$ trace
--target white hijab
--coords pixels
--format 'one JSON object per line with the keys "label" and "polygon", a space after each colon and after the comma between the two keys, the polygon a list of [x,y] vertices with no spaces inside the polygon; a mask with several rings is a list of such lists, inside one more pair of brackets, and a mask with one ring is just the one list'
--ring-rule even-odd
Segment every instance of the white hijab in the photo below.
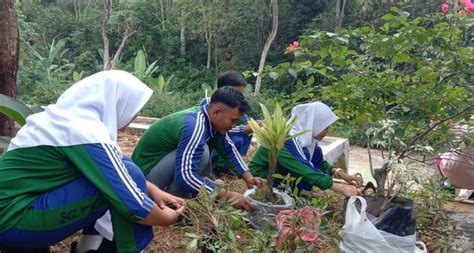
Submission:
{"label": "white hijab", "polygon": [[86,78],[73,85],[60,96],[56,104],[49,105],[43,112],[31,115],[27,118],[26,123],[12,140],[9,146],[8,150],[44,145],[60,147],[90,143],[106,143],[115,144],[117,140],[117,131],[127,125],[145,104],[152,95],[152,90],[130,73],[116,70],[110,70],[97,73]]}
{"label": "white hijab", "polygon": [[312,131],[297,137],[302,147],[307,147],[312,156],[313,151],[316,144],[314,137],[320,133],[325,129],[335,122],[338,118],[327,105],[321,102],[313,102],[295,106],[292,110],[291,115],[291,119],[297,116],[296,124],[292,128],[289,135],[292,135],[302,131],[308,130]]}

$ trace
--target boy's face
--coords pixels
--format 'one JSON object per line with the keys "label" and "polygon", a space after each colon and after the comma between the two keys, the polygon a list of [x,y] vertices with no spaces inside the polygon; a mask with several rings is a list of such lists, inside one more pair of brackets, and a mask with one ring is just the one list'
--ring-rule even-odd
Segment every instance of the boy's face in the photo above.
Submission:
{"label": "boy's face", "polygon": [[209,113],[211,124],[219,133],[224,134],[228,132],[231,129],[236,126],[237,122],[240,120],[241,116],[240,112],[238,108],[232,108],[222,103],[217,103],[211,107]]}
{"label": "boy's face", "polygon": [[320,141],[327,135],[329,127],[326,128],[317,135],[313,138]]}

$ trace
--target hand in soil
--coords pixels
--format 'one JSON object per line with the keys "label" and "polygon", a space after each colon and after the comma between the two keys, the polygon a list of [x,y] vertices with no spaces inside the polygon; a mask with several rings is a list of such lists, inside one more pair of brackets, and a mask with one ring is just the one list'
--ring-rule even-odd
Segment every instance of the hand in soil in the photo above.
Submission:
{"label": "hand in soil", "polygon": [[232,192],[227,192],[224,197],[227,200],[233,200],[237,201],[233,206],[234,208],[246,211],[253,211],[256,209],[255,208],[246,197],[239,193],[230,191]]}

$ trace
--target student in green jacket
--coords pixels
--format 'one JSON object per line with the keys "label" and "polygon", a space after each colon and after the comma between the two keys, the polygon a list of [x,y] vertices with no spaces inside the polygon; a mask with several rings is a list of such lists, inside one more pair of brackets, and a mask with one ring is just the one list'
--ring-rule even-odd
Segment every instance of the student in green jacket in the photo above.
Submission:
{"label": "student in green jacket", "polygon": [[[246,114],[242,114],[240,119],[237,123],[235,127],[229,130],[228,134],[230,138],[239,152],[241,156],[246,156],[251,143],[252,137],[252,130],[248,124],[249,116]],[[238,90],[242,93],[244,93],[244,90],[247,85],[247,81],[245,79],[242,74],[236,71],[227,71],[220,74],[217,80],[217,84],[218,88],[228,86]],[[224,160],[220,158],[218,154],[213,154],[212,159],[212,164],[213,170],[220,172],[229,172],[228,168],[225,165]],[[201,101],[201,105],[209,103],[210,99],[208,96]]]}
{"label": "student in green jacket", "polygon": [[[334,123],[338,118],[326,104],[319,102],[314,102],[296,106],[292,109],[291,118],[297,117],[296,123],[290,132],[291,135],[307,130],[312,131],[295,138],[286,141],[284,147],[279,153],[277,159],[277,168],[276,173],[284,175],[289,174],[296,178],[302,177],[302,182],[298,185],[298,189],[311,190],[314,185],[323,190],[330,189],[348,196],[358,195],[361,192],[359,188],[362,184],[362,179],[358,177],[348,175],[340,169],[334,167],[329,163],[323,159],[323,155],[321,149],[316,143],[324,138],[330,125]],[[260,146],[256,152],[249,165],[252,174],[262,177],[266,177],[268,165],[268,152],[264,147]],[[333,182],[333,176],[341,178],[348,182],[349,186]],[[282,182],[279,180],[274,180],[274,186],[277,186]]]}
{"label": "student in green jacket", "polygon": [[[211,173],[209,148],[214,149],[225,160],[228,167],[246,182],[249,187],[256,185],[263,185],[265,180],[252,176],[229,136],[228,131],[233,128],[240,119],[242,114],[246,113],[250,108],[242,93],[231,87],[222,87],[213,93],[209,102],[198,106],[169,115],[152,124],[145,132],[138,143],[132,156],[133,161],[145,171],[148,179],[162,189],[174,195],[186,198],[190,198],[196,195],[203,185],[209,192],[215,189],[216,185],[206,178]],[[235,198],[237,202],[234,207],[245,210],[252,210],[253,206],[241,193],[221,191],[218,196],[225,199]]]}
{"label": "student in green jacket", "polygon": [[[12,140],[7,151],[0,159],[0,247],[21,248],[46,248],[64,239],[82,229],[93,237],[101,240],[92,242],[83,239],[76,247],[77,251],[95,250],[100,246],[102,237],[92,235],[97,233],[93,227],[96,220],[109,210],[111,214],[117,252],[138,252],[144,249],[153,237],[152,225],[166,226],[174,223],[184,208],[184,200],[164,192],[154,185],[146,181],[143,173],[131,160],[122,153],[117,145],[117,131],[125,128],[134,118],[150,97],[153,91],[131,74],[121,71],[104,71],[86,78],[72,86],[61,95],[56,104],[48,106],[45,111],[29,116],[26,123]],[[173,204],[177,210],[169,209],[166,204]],[[84,245],[94,245],[87,249]]]}

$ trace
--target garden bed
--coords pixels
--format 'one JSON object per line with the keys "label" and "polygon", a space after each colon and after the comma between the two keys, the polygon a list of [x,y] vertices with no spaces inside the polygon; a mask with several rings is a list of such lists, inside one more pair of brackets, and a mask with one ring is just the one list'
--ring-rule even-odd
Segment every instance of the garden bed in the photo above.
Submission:
{"label": "garden bed", "polygon": [[[462,222],[457,219],[460,215],[466,219],[474,220],[474,204],[459,210],[463,213],[446,213],[446,217],[449,221],[443,220],[441,216],[434,216],[436,219],[430,229],[425,231],[417,231],[417,238],[428,243],[430,249],[433,250],[437,247],[429,244],[438,238],[442,238],[447,234],[454,240],[458,241],[454,252],[464,252],[467,250],[474,250],[473,240],[468,237],[474,234],[474,226],[468,222]],[[180,227],[173,226],[164,228],[158,227],[154,227],[155,235],[153,240],[144,252],[186,252],[186,247],[184,243],[187,239],[181,234]],[[326,252],[332,252],[336,249],[334,240],[340,239],[337,233],[343,224],[343,210],[341,198],[334,195],[327,196],[329,192],[316,191],[312,194],[324,196],[330,201],[329,214],[326,215],[330,221],[331,229],[325,236],[331,238],[326,238],[323,242],[325,245]],[[137,134],[127,131],[119,134],[118,143],[124,153],[128,155],[131,155],[135,146],[139,139],[141,134]],[[351,164],[356,162],[361,163],[365,163],[363,160],[366,155],[366,150],[358,147],[351,147],[349,151],[350,152]],[[72,241],[77,240],[78,235],[74,235],[59,243],[51,247],[51,252],[69,252],[69,247]],[[223,179],[231,184],[232,190],[243,192],[246,190],[244,182],[233,177],[227,177]],[[251,147],[249,154],[252,155],[255,148]],[[352,166],[349,173],[354,173]],[[455,227],[462,229],[454,231]],[[246,157],[246,161],[250,157]]]}

